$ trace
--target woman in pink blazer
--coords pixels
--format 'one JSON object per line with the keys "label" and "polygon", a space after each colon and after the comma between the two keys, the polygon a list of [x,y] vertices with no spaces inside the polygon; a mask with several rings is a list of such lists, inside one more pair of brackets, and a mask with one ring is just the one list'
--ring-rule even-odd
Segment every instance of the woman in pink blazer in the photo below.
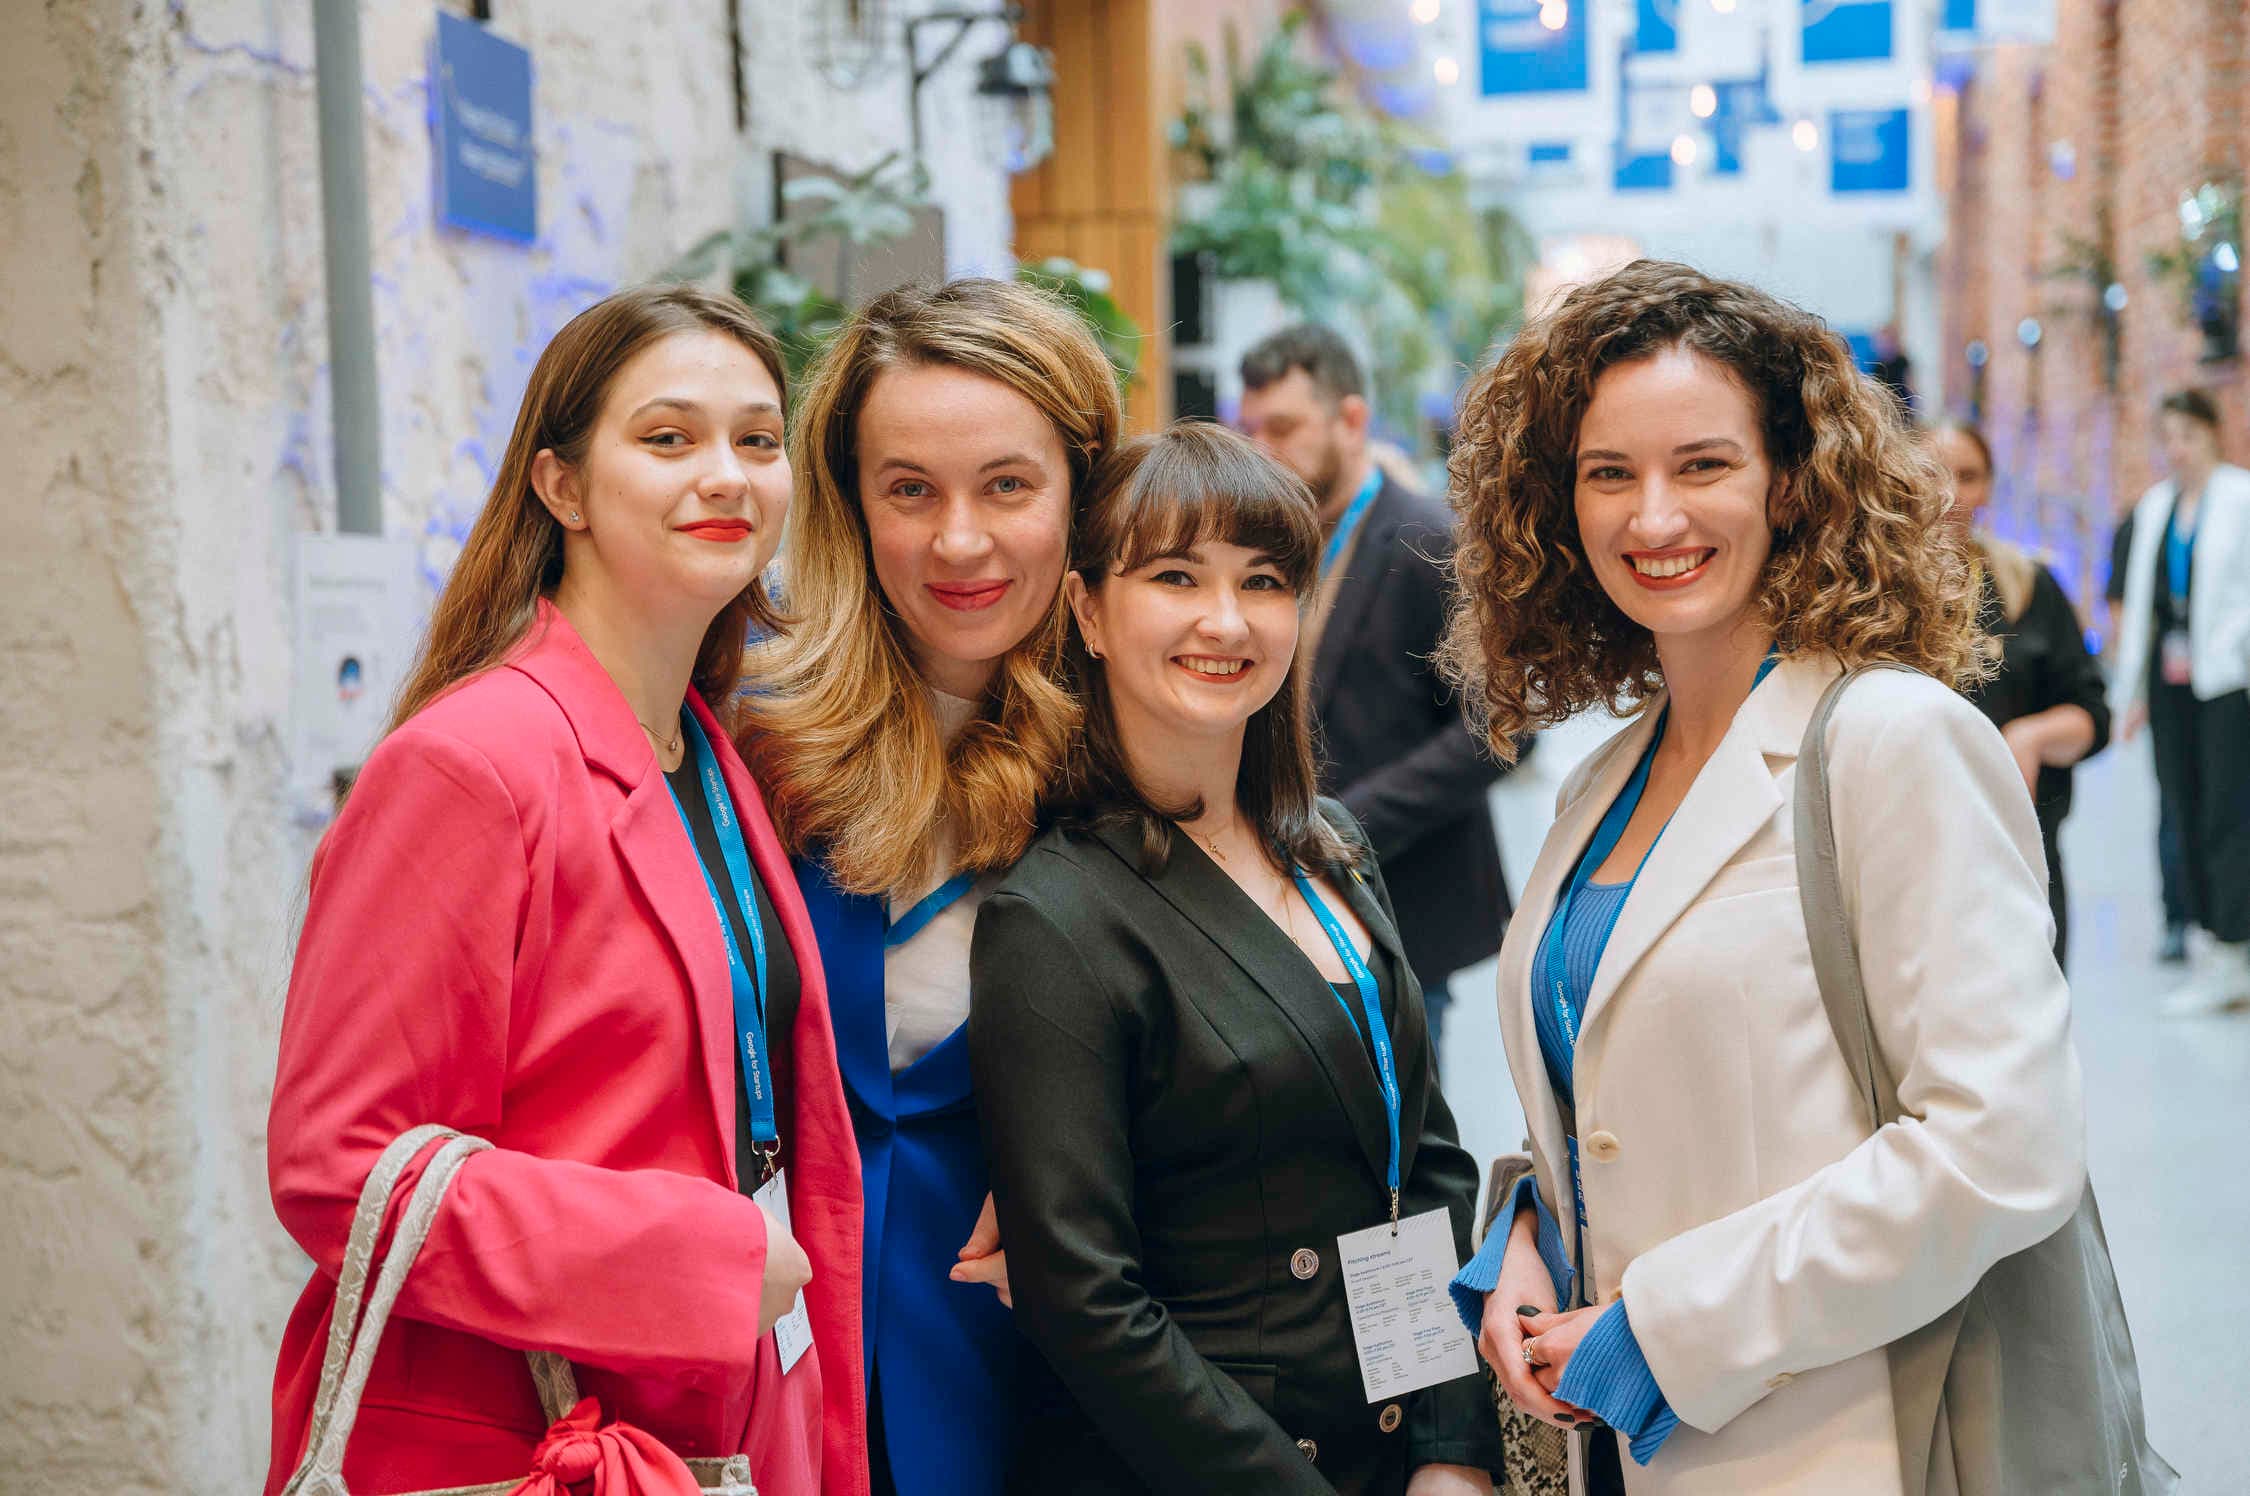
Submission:
{"label": "woman in pink blazer", "polygon": [[[801,900],[756,788],[730,742],[728,712],[747,628],[773,619],[757,578],[778,541],[792,483],[782,441],[783,370],[773,342],[738,303],[690,289],[650,288],[613,295],[566,326],[538,362],[493,492],[438,603],[418,670],[315,861],[284,1023],[269,1139],[270,1181],[277,1214],[317,1267],[289,1322],[278,1361],[270,1493],[300,1460],[354,1201],[379,1150],[415,1124],[437,1121],[496,1144],[464,1164],[416,1263],[373,1368],[344,1469],[355,1493],[397,1492],[527,1476],[547,1426],[522,1353],[549,1350],[575,1362],[582,1392],[684,1456],[746,1453],[765,1496],[864,1493],[859,1176],[817,954]],[[765,1029],[771,1043],[738,1044],[744,1027]]]}

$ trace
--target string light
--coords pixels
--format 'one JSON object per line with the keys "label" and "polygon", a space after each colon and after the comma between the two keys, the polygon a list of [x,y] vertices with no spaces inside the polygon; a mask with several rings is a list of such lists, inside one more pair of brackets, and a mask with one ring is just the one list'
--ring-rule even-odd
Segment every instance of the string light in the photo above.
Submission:
{"label": "string light", "polygon": [[1440,85],[1450,87],[1458,82],[1460,75],[1460,66],[1453,57],[1441,55],[1434,60],[1433,73],[1436,80]]}
{"label": "string light", "polygon": [[1674,138],[1670,148],[1670,157],[1675,164],[1683,167],[1692,166],[1696,161],[1698,154],[1697,141],[1690,135],[1684,133]]}
{"label": "string light", "polygon": [[1428,25],[1433,23],[1439,18],[1441,7],[1440,0],[1413,0],[1409,10],[1410,16],[1417,24]]}
{"label": "string light", "polygon": [[1792,127],[1792,140],[1797,149],[1802,152],[1810,152],[1817,148],[1819,141],[1819,128],[1810,118],[1799,118]]}
{"label": "string light", "polygon": [[1690,97],[1690,108],[1693,115],[1700,119],[1709,119],[1715,114],[1717,106],[1716,90],[1709,83],[1698,83],[1692,87]]}
{"label": "string light", "polygon": [[1569,7],[1568,0],[1542,0],[1539,16],[1539,21],[1544,28],[1550,31],[1562,31],[1569,23]]}

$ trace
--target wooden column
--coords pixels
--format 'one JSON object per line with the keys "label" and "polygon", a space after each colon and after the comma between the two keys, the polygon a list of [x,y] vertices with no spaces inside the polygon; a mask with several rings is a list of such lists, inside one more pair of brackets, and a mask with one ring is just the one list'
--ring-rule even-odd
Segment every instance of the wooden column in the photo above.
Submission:
{"label": "wooden column", "polygon": [[1055,62],[1055,150],[1046,163],[1014,179],[1011,192],[1017,257],[1027,262],[1058,255],[1110,274],[1116,299],[1142,330],[1144,342],[1128,400],[1128,427],[1136,431],[1155,430],[1171,416],[1169,254],[1171,187],[1160,107],[1157,0],[1030,0],[1021,32],[1025,39],[1052,50]]}

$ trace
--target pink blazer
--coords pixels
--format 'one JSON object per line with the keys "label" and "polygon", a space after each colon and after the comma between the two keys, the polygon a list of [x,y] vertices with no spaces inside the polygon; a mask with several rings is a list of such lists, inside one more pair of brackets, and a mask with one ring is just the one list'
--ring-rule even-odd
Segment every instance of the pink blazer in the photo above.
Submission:
{"label": "pink blazer", "polygon": [[577,1363],[582,1391],[683,1454],[747,1454],[767,1496],[860,1496],[868,1489],[861,1337],[861,1187],[820,962],[802,899],[754,783],[700,696],[688,696],[719,757],[753,856],[803,975],[785,1152],[794,1228],[814,1267],[807,1299],[815,1346],[785,1377],[757,1322],[766,1243],[763,1214],[737,1190],[731,996],[725,951],[695,854],[653,755],[625,700],[566,619],[546,603],[512,659],[433,703],[380,743],[316,858],[285,1014],[269,1136],[269,1178],[277,1215],[317,1266],[287,1325],[276,1374],[269,1494],[284,1484],[301,1454],[355,1196],[380,1149],[412,1125],[439,1121],[497,1144],[462,1167],[394,1313],[347,1454],[346,1479],[365,1494],[523,1477],[546,1426],[521,1350],[552,1349]]}

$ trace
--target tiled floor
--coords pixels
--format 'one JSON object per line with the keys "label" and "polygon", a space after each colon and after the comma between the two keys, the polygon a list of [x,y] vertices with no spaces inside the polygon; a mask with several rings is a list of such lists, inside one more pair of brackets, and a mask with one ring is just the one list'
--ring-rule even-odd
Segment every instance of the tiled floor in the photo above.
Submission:
{"label": "tiled floor", "polygon": [[[2113,749],[2080,771],[2076,809],[2063,837],[2073,901],[2073,978],[2080,1050],[2087,1075],[2091,1169],[2138,1347],[2153,1442],[2183,1472],[2185,1492],[2221,1496],[2250,1492],[2250,1013],[2184,1023],[2154,1017],[2155,1002],[2178,975],[2153,959],[2159,928],[2153,847],[2153,788],[2145,740]],[[1501,1052],[1489,963],[1459,977],[1443,1055],[1446,1086],[1468,1145],[1481,1159],[1518,1146],[1523,1124]],[[1585,720],[1550,733],[1521,771],[1502,783],[1494,798],[1511,879],[1519,884],[1538,849],[1562,778],[1615,724]]]}

